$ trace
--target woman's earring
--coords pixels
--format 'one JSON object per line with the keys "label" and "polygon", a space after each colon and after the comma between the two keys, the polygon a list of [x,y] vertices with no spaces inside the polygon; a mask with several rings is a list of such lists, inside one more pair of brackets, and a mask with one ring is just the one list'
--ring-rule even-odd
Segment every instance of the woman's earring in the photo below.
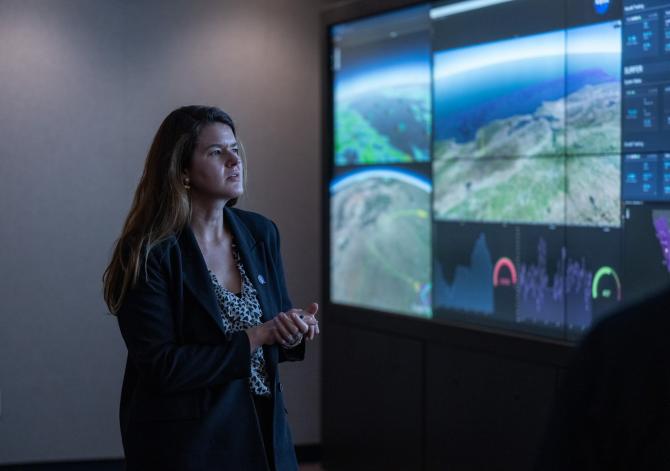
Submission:
{"label": "woman's earring", "polygon": [[188,177],[186,177],[183,183],[186,190],[190,190],[190,182]]}

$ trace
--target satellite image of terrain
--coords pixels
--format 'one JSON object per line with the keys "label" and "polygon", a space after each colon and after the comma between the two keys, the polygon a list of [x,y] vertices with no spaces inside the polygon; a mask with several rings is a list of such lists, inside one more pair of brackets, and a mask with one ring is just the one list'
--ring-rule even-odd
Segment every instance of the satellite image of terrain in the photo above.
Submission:
{"label": "satellite image of terrain", "polygon": [[435,218],[442,220],[493,222],[562,224],[565,220],[565,198],[566,192],[564,159],[556,157],[539,158],[451,160],[434,160],[434,171],[435,197],[434,204]]}
{"label": "satellite image of terrain", "polygon": [[[574,131],[568,133],[568,150],[576,153],[589,151],[615,152],[619,149],[620,135],[619,88],[617,84],[605,83],[597,85],[588,85],[563,99],[543,103],[535,113],[528,115],[519,115],[491,122],[478,131],[473,141],[460,144],[453,140],[437,143],[433,165],[435,194],[434,207],[436,219],[476,221],[620,226],[620,162],[616,155],[548,157],[542,155],[556,148],[556,140],[564,134],[563,108]],[[522,148],[532,157],[495,159],[478,157],[478,149],[486,149],[486,154],[515,155],[511,146]]]}
{"label": "satellite image of terrain", "polygon": [[621,160],[619,155],[603,155],[594,157],[574,156],[567,157],[567,167],[566,216],[565,225],[621,227],[621,189],[620,184]]}
{"label": "satellite image of terrain", "polygon": [[436,51],[434,55],[435,133],[433,164],[435,218],[443,220],[577,225],[588,226],[620,226],[620,163],[617,156],[621,151],[621,21],[611,21],[522,37],[512,38],[461,48]]}
{"label": "satellite image of terrain", "polygon": [[563,98],[556,100],[542,103],[536,111],[531,114],[518,114],[488,122],[477,129],[472,140],[459,143],[456,139],[440,140],[435,142],[434,160],[445,160],[461,158],[467,158],[473,160],[480,158],[505,158],[543,156],[563,156],[565,144],[565,102]]}
{"label": "satellite image of terrain", "polygon": [[335,105],[335,157],[337,165],[413,162],[423,162],[429,160],[431,118],[430,113],[430,89],[424,84],[388,88],[338,100]]}
{"label": "satellite image of terrain", "polygon": [[334,302],[405,314],[427,317],[431,317],[430,285],[431,257],[430,185],[425,181],[399,170],[377,169],[358,171],[337,181],[331,187],[331,297]]}
{"label": "satellite image of terrain", "polygon": [[568,155],[579,154],[588,155],[614,153],[620,152],[621,143],[621,101],[620,82],[609,82],[596,85],[587,85],[567,97],[566,104],[566,151]]}

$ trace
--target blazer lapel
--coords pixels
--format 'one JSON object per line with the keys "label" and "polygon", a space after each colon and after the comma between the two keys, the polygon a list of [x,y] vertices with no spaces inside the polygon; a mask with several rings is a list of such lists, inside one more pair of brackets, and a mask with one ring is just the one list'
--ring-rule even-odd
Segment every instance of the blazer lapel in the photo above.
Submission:
{"label": "blazer lapel", "polygon": [[[258,300],[261,308],[263,321],[267,321],[275,317],[278,313],[274,305],[270,303],[269,284],[271,279],[267,270],[268,265],[266,259],[265,245],[262,240],[257,240],[249,229],[231,208],[224,208],[224,223],[230,228],[238,247],[239,252],[245,271],[256,291]],[[265,345],[263,348],[268,367],[268,372],[272,384],[276,383],[276,366],[278,362],[278,350]]]}
{"label": "blazer lapel", "polygon": [[183,258],[183,262],[182,267],[184,284],[192,291],[196,299],[210,316],[212,317],[223,333],[225,333],[222,322],[220,310],[208,273],[207,267],[194,235],[188,224],[179,235],[179,242]]}
{"label": "blazer lapel", "polygon": [[[271,303],[268,291],[271,278],[267,272],[266,251],[263,241],[257,241],[251,232],[238,216],[230,208],[224,208],[224,222],[230,229],[238,246],[241,259],[246,272],[257,293],[264,320],[269,320],[276,316],[276,307]],[[187,225],[182,231],[179,237],[179,242],[183,258],[183,283],[188,287],[205,310],[215,321],[220,328],[224,332],[220,311],[208,273],[206,264],[191,228]]]}
{"label": "blazer lapel", "polygon": [[267,271],[267,266],[265,248],[263,241],[257,241],[251,232],[239,217],[229,208],[224,208],[224,223],[230,228],[239,249],[238,251],[248,277],[255,288],[265,322],[276,316],[275,308],[270,302],[268,290],[271,277]]}

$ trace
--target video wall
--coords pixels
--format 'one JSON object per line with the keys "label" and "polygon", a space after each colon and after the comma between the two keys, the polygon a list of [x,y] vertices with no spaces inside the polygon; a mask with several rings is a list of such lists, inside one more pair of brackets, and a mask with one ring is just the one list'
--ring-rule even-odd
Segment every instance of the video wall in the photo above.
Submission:
{"label": "video wall", "polygon": [[330,302],[438,320],[484,325],[560,338],[577,338],[596,321],[626,303],[656,291],[670,282],[670,1],[599,0],[474,0],[424,4],[330,27],[333,142],[330,189]]}

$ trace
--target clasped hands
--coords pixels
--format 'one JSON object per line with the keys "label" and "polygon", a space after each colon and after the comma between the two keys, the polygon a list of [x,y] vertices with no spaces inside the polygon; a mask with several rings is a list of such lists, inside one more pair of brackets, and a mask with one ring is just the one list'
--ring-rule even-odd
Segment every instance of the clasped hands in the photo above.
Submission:
{"label": "clasped hands", "polygon": [[312,340],[320,333],[318,323],[318,321],[315,316],[318,311],[318,303],[312,303],[305,309],[294,308],[285,313],[281,312],[272,319],[257,326],[247,329],[246,332],[249,338],[252,352],[262,345],[268,345],[279,344],[287,348],[295,347],[302,341],[303,337]]}

